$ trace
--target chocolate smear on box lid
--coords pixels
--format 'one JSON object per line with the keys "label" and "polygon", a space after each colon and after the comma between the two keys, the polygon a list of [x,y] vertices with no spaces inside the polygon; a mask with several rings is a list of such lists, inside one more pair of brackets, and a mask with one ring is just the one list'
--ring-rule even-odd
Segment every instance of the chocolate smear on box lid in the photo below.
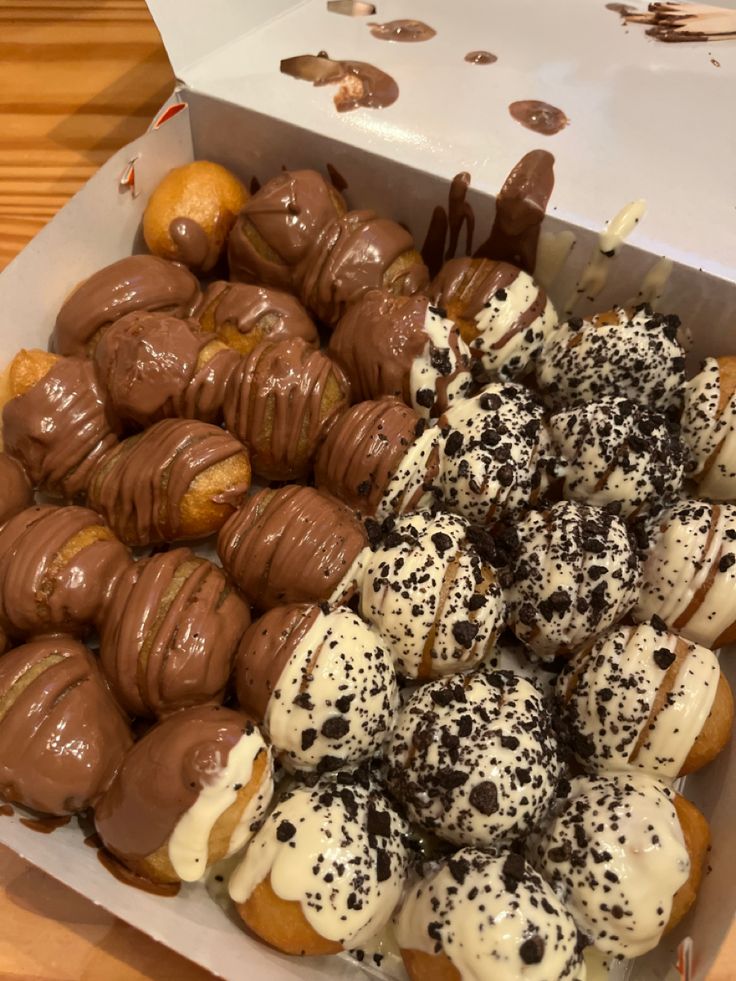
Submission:
{"label": "chocolate smear on box lid", "polygon": [[209,241],[206,233],[200,224],[194,219],[187,217],[177,217],[170,222],[169,229],[169,234],[181,260],[189,267],[199,267],[203,265],[207,258],[209,250]]}
{"label": "chocolate smear on box lid", "polygon": [[715,6],[692,3],[666,2],[649,3],[647,11],[642,11],[624,3],[607,3],[606,9],[618,13],[626,24],[632,23],[648,25],[647,34],[656,40],[669,43],[688,42],[705,42],[736,39],[736,10]]}
{"label": "chocolate smear on box lid", "polygon": [[421,21],[409,19],[398,19],[381,24],[377,23],[369,23],[368,25],[374,38],[388,41],[413,43],[427,41],[436,36],[436,31],[429,25]]}
{"label": "chocolate smear on box lid", "polygon": [[524,100],[511,103],[508,108],[511,116],[523,126],[539,134],[549,136],[559,132],[569,124],[569,120],[563,111],[550,104],[539,100]]}
{"label": "chocolate smear on box lid", "polygon": [[516,164],[504,183],[496,199],[496,214],[490,235],[478,248],[474,254],[475,258],[486,258],[507,261],[532,274],[534,269],[540,229],[554,185],[554,156],[545,150],[538,149],[529,152]]}
{"label": "chocolate smear on box lid", "polygon": [[421,252],[424,261],[432,277],[438,273],[443,261],[451,258],[455,255],[463,225],[466,229],[465,242],[465,250],[468,254],[472,249],[472,244],[475,225],[475,217],[473,209],[467,201],[467,192],[472,178],[468,172],[460,172],[453,178],[449,189],[447,210],[438,205],[434,210]]}
{"label": "chocolate smear on box lid", "polygon": [[359,0],[328,0],[327,5],[328,12],[349,16],[372,16],[377,13],[375,5]]}
{"label": "chocolate smear on box lid", "polygon": [[338,112],[350,111],[361,107],[370,108],[384,108],[393,104],[399,96],[399,87],[393,78],[373,65],[362,61],[336,60],[329,58],[324,51],[316,55],[303,55],[281,60],[280,71],[294,78],[311,82],[315,86],[339,83],[339,89],[333,100]]}
{"label": "chocolate smear on box lid", "polygon": [[483,50],[475,50],[467,53],[464,58],[465,61],[477,65],[489,65],[494,63],[498,60],[497,56],[489,51]]}

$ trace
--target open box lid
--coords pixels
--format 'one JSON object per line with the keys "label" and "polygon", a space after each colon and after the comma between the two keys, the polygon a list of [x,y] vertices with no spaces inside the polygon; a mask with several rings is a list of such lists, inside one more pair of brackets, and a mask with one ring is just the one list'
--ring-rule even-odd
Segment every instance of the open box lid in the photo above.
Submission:
{"label": "open box lid", "polygon": [[[736,82],[736,39],[666,44],[647,35],[645,25],[627,23],[601,0],[514,0],[421,0],[375,0],[377,16],[343,16],[329,11],[325,0],[217,0],[213,5],[167,0],[148,0],[177,74],[190,88],[448,179],[461,170],[470,171],[474,188],[495,195],[516,159],[540,145],[555,155],[556,179],[551,212],[561,220],[598,232],[626,203],[643,197],[647,215],[631,239],[638,246],[736,283],[736,113],[732,110]],[[367,61],[393,76],[399,85],[398,101],[386,108],[337,113],[333,101],[335,86],[316,87],[280,73],[280,60],[323,50],[333,58]],[[509,103],[538,98],[562,109],[570,124],[552,137],[532,132],[510,117]],[[422,19],[438,33],[424,43],[391,43],[373,38],[368,25],[403,17]],[[491,65],[475,65],[463,59],[473,49],[488,49],[499,59]],[[736,0],[722,0],[725,6],[736,8]]]}

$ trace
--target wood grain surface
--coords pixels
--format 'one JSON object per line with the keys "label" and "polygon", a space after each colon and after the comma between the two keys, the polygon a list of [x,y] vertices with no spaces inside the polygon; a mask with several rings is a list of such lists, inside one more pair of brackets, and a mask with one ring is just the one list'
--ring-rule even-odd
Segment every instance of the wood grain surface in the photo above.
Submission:
{"label": "wood grain surface", "polygon": [[[161,42],[143,0],[0,0],[0,265],[1,269],[84,183],[115,150],[142,133],[173,86],[173,76]],[[16,981],[208,981],[212,976],[99,908],[0,846],[0,980]]]}
{"label": "wood grain surface", "polygon": [[159,36],[143,0],[0,0],[0,265],[1,269],[83,184],[114,151],[143,132],[154,113],[172,90],[173,76]]}

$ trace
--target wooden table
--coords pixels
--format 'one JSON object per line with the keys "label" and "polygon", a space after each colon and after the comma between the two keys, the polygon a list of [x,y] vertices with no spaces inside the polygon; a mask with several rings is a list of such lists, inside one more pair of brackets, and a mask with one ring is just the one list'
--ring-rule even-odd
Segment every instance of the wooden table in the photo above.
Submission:
{"label": "wooden table", "polygon": [[[143,0],[0,0],[0,265],[1,269],[84,183],[115,150],[144,131],[152,115],[170,93],[174,80],[166,55]],[[126,925],[0,846],[0,978],[28,981],[204,981],[212,976]]]}

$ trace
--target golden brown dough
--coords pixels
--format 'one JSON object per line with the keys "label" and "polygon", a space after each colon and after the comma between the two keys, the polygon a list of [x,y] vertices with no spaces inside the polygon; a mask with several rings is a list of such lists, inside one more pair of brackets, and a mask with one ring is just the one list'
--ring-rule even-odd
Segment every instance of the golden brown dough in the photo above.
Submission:
{"label": "golden brown dough", "polygon": [[713,760],[727,744],[730,737],[734,718],[734,703],[732,690],[726,677],[721,672],[713,705],[702,729],[698,735],[678,775],[683,776],[697,771]]}
{"label": "golden brown dough", "polygon": [[401,950],[403,963],[411,981],[461,981],[461,974],[444,953],[430,954],[417,950],[408,950]]}
{"label": "golden brown dough", "polygon": [[181,262],[190,268],[202,272],[208,272],[217,261],[237,215],[248,199],[248,193],[236,176],[220,165],[209,161],[196,161],[169,171],[150,196],[143,218],[143,232],[147,246],[154,255]]}
{"label": "golden brown dough", "polygon": [[674,796],[674,805],[682,830],[691,863],[689,877],[674,895],[670,917],[664,932],[669,932],[683,919],[694,903],[699,890],[705,857],[710,845],[710,832],[708,821],[695,805],[679,794]]}
{"label": "golden brown dough", "polygon": [[281,899],[274,891],[270,884],[270,876],[257,885],[245,903],[236,904],[236,909],[247,926],[261,939],[273,947],[285,953],[297,956],[316,956],[337,954],[344,948],[338,943],[325,939],[313,929],[304,916],[299,901]]}

